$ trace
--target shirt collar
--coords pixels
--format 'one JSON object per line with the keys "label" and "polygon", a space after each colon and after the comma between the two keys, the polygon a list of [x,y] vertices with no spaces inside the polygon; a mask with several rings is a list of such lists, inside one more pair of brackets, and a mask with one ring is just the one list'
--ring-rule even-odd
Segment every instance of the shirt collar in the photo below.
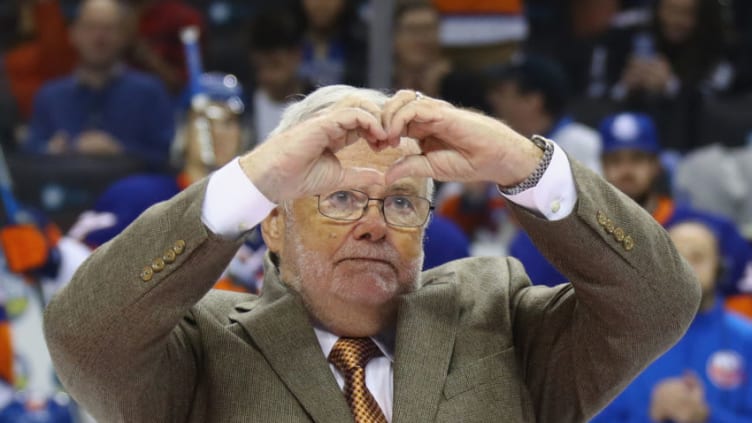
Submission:
{"label": "shirt collar", "polygon": [[[103,86],[107,86],[114,80],[118,78],[125,73],[125,67],[122,63],[118,63],[112,68],[109,75],[107,80]],[[73,75],[75,81],[77,85],[85,87],[89,87],[81,78],[80,68],[74,71]]]}
{"label": "shirt collar", "polygon": [[[323,353],[325,357],[328,357],[335,344],[340,337],[324,329],[318,327],[314,327],[314,331]],[[381,351],[384,356],[391,362],[393,362],[393,345],[391,348],[389,340],[394,338],[388,334],[382,336],[370,337]]]}

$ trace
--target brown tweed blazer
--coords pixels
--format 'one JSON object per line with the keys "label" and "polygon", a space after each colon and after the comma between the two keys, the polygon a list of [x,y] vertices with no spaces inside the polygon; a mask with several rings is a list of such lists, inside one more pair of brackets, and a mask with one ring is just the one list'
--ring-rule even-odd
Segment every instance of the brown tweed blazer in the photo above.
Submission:
{"label": "brown tweed blazer", "polygon": [[[531,286],[520,263],[510,258],[474,258],[453,262],[422,274],[422,288],[401,298],[396,328],[393,422],[577,422],[586,420],[609,402],[636,374],[683,335],[699,304],[699,286],[685,262],[678,256],[664,230],[638,206],[594,174],[572,162],[579,200],[570,217],[552,223],[520,208],[514,209],[520,222],[545,255],[573,281],[555,288]],[[299,298],[282,285],[275,268],[269,265],[263,297],[209,290],[240,244],[211,235],[200,220],[205,182],[194,186],[169,201],[152,207],[116,239],[96,250],[70,283],[48,306],[45,317],[45,333],[59,376],[70,393],[101,422],[352,422],[350,411],[332,375]],[[152,274],[142,269],[161,257],[165,268]]]}

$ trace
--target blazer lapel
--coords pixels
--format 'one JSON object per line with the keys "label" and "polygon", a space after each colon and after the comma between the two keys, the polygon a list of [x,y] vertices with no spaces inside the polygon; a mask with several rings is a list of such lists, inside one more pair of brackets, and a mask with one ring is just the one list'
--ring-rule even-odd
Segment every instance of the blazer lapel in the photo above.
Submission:
{"label": "blazer lapel", "polygon": [[455,285],[449,282],[450,275],[443,275],[420,288],[416,291],[401,298],[396,330],[394,369],[394,398],[393,423],[408,422],[431,422],[436,414],[454,345],[458,315],[458,305]]}
{"label": "blazer lapel", "polygon": [[305,309],[297,296],[289,292],[278,280],[274,271],[267,267],[263,296],[251,307],[252,303],[241,303],[236,306],[236,311],[230,315],[230,319],[238,322],[252,338],[272,368],[314,421],[323,423],[336,422],[352,422],[352,415],[343,395],[337,384],[319,345]]}

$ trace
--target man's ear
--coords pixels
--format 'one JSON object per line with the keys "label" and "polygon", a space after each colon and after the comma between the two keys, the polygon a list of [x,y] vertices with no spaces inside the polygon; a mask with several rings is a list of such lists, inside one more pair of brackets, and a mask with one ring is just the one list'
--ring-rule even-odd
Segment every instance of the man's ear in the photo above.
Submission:
{"label": "man's ear", "polygon": [[261,231],[264,242],[269,250],[274,253],[280,255],[282,251],[283,241],[285,230],[285,213],[281,206],[273,209],[270,213],[261,223]]}

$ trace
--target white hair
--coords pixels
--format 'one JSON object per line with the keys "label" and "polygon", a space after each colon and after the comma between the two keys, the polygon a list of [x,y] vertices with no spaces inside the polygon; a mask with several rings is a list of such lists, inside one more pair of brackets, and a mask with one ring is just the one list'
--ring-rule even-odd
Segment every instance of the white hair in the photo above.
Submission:
{"label": "white hair", "polygon": [[[346,85],[330,85],[317,89],[300,100],[289,105],[284,111],[281,119],[279,123],[269,135],[274,136],[296,125],[313,117],[320,112],[347,97],[357,97],[371,102],[380,107],[382,106],[389,100],[390,96],[384,92],[372,89],[354,87]],[[427,178],[426,197],[433,200],[434,188],[434,182],[432,178]],[[282,204],[286,211],[290,211],[290,204]]]}
{"label": "white hair", "polygon": [[299,101],[293,103],[286,108],[278,125],[270,134],[270,136],[276,135],[314,116],[319,112],[347,97],[357,97],[371,102],[379,106],[383,106],[389,98],[388,95],[383,92],[371,89],[354,87],[345,85],[331,85],[319,88],[303,98]]}

